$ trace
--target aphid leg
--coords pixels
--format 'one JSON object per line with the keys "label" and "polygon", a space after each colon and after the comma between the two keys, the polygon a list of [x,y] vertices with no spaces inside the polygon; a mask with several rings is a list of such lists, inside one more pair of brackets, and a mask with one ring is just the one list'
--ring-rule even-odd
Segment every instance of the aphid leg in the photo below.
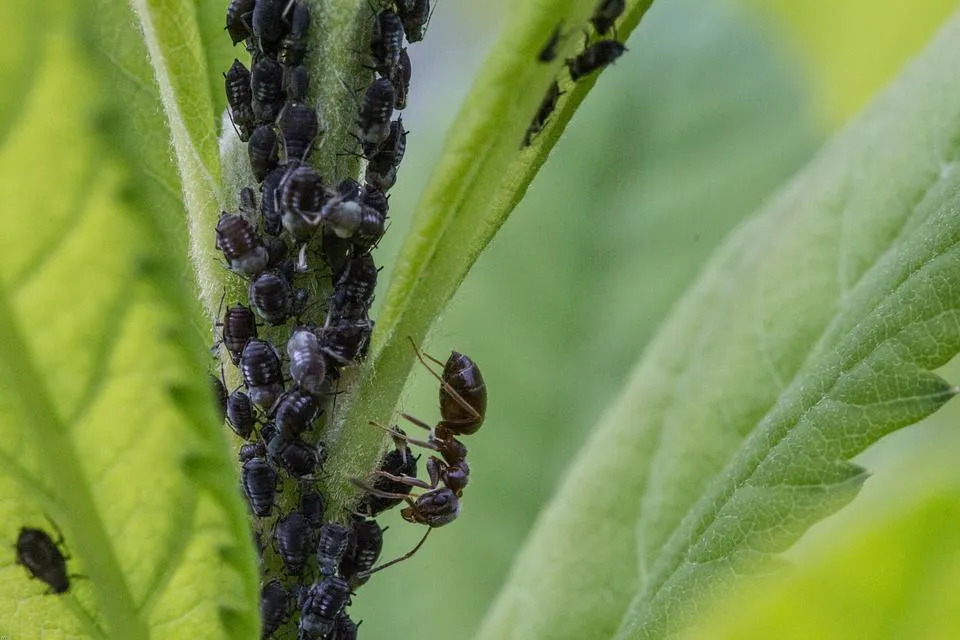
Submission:
{"label": "aphid leg", "polygon": [[441,384],[446,391],[461,407],[469,412],[476,419],[481,418],[480,413],[446,382],[440,374],[438,374],[426,363],[425,358],[430,360],[444,367],[445,363],[421,351],[416,345],[411,336],[407,336],[417,357],[425,367]]}
{"label": "aphid leg", "polygon": [[401,556],[368,571],[357,574],[359,578],[363,579],[368,577],[373,574],[410,558],[422,547],[433,528],[428,528],[424,535],[415,547],[405,554]]}

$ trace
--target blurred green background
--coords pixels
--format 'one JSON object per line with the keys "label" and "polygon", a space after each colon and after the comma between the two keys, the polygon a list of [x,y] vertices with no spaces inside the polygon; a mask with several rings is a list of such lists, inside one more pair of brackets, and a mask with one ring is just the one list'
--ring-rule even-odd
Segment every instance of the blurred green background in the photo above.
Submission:
{"label": "blurred green background", "polygon": [[[379,638],[467,638],[473,633],[552,488],[676,299],[721,239],[797,169],[915,53],[956,5],[954,1],[829,0],[658,0],[628,43],[630,52],[601,78],[516,212],[473,270],[428,340],[427,349],[442,359],[451,348],[470,354],[482,367],[491,394],[485,427],[468,441],[473,478],[458,522],[432,535],[425,552],[371,581],[356,599],[354,619],[363,619],[364,636]],[[439,4],[425,41],[410,49],[414,67],[413,91],[403,120],[410,132],[407,154],[391,202],[392,225],[377,259],[389,269],[447,130],[509,7],[504,2]],[[947,436],[957,410],[951,405],[924,425],[903,431],[866,454],[864,463],[878,473],[849,512],[860,518],[881,503],[898,466],[916,464],[933,441]],[[419,370],[406,394],[403,409],[428,421],[437,419],[437,384]],[[384,558],[405,552],[423,533],[393,513],[381,521],[390,526]],[[815,527],[808,539],[826,539],[832,527],[846,527],[855,519],[843,513]]]}

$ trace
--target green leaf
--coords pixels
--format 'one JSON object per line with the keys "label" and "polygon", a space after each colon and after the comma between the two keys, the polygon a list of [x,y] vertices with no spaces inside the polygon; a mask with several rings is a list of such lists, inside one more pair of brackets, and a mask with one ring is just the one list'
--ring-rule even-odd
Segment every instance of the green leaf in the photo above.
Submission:
{"label": "green leaf", "polygon": [[[784,640],[814,638],[829,639],[898,637],[907,638],[951,638],[960,635],[956,593],[960,586],[960,536],[956,524],[960,515],[960,487],[955,470],[956,437],[951,437],[947,446],[927,447],[922,458],[912,460],[910,465],[899,465],[898,472],[909,474],[907,492],[890,480],[883,483],[885,506],[877,505],[875,513],[860,513],[857,522],[848,521],[843,528],[833,528],[829,537],[821,537],[815,545],[805,551],[797,569],[746,585],[684,638],[723,639],[776,637]],[[902,476],[892,480],[902,485]]]}
{"label": "green leaf", "polygon": [[152,76],[144,75],[145,49],[123,4],[39,3],[40,21],[12,23],[43,25],[27,35],[37,61],[30,84],[21,94],[24,104],[0,151],[0,197],[16,205],[16,215],[7,216],[0,242],[0,492],[4,526],[0,537],[12,544],[22,525],[53,530],[47,516],[63,530],[71,573],[77,574],[67,595],[45,595],[46,585],[29,579],[24,568],[9,562],[2,567],[5,588],[0,599],[0,635],[21,638],[253,637],[256,632],[257,573],[245,508],[237,487],[238,477],[211,402],[201,318],[188,278],[179,188]]}
{"label": "green leaf", "polygon": [[[346,396],[332,419],[331,468],[355,469],[375,466],[383,447],[384,436],[367,426],[368,421],[388,421],[414,363],[409,341],[421,342],[476,260],[510,214],[541,167],[565,125],[600,74],[595,74],[572,87],[563,61],[584,46],[579,34],[597,4],[592,0],[536,1],[517,6],[471,89],[449,135],[444,151],[420,202],[404,245],[391,273],[391,283],[376,323],[369,362],[361,371],[345,376]],[[560,98],[553,120],[530,148],[521,148],[525,132],[553,80],[559,79],[566,94]],[[631,1],[618,28],[619,37],[626,39],[650,5],[650,0]],[[336,472],[326,488],[335,503],[349,504],[357,494],[344,475]],[[558,26],[571,30],[561,39],[556,60],[546,64],[538,62],[538,54]]]}
{"label": "green leaf", "polygon": [[811,525],[855,496],[867,472],[848,460],[890,432],[932,413],[957,391],[929,370],[945,363],[960,350],[957,315],[960,294],[954,285],[960,275],[957,144],[960,140],[960,84],[949,64],[960,44],[960,22],[955,21],[907,73],[718,252],[647,351],[619,402],[603,418],[534,532],[482,634],[493,638],[555,630],[551,637],[564,637],[579,616],[603,622],[608,615],[625,615],[617,637],[660,637],[683,626],[736,576],[760,569]]}

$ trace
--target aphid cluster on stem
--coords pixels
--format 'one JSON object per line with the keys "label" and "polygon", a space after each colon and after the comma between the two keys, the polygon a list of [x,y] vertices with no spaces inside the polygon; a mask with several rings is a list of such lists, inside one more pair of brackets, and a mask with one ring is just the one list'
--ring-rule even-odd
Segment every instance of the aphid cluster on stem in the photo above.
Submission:
{"label": "aphid cluster on stem", "polygon": [[[379,271],[371,254],[385,231],[389,208],[387,193],[394,185],[406,147],[407,132],[394,112],[406,108],[412,67],[404,43],[422,40],[431,12],[430,0],[397,0],[370,13],[370,47],[361,60],[374,77],[357,98],[357,118],[349,133],[360,149],[343,149],[364,159],[361,183],[356,176],[321,176],[310,162],[324,131],[310,92],[310,73],[305,64],[311,29],[322,29],[306,0],[231,0],[226,11],[226,30],[234,45],[243,43],[251,58],[249,67],[237,58],[224,76],[230,120],[245,149],[255,183],[240,189],[240,210],[223,212],[213,233],[227,269],[245,281],[243,299],[222,302],[217,323],[217,344],[237,369],[243,386],[221,392],[226,425],[240,441],[241,488],[250,506],[257,541],[261,541],[263,584],[260,604],[264,638],[291,624],[300,638],[356,638],[357,627],[345,613],[351,598],[379,557],[383,531],[370,515],[356,515],[347,523],[328,522],[325,497],[316,488],[323,476],[326,453],[321,416],[335,396],[342,369],[364,360],[375,321],[369,316]],[[416,475],[416,461],[406,445],[402,462],[387,471]],[[323,296],[310,294],[319,278],[330,281]],[[399,493],[410,489],[403,483],[379,485]],[[389,499],[373,503],[381,511]],[[288,493],[300,496],[292,504]]]}
{"label": "aphid cluster on stem", "polygon": [[[593,43],[588,29],[584,34],[584,48],[576,57],[565,60],[571,81],[576,82],[612,63],[628,50],[617,40],[615,24],[625,10],[625,0],[599,0],[590,19],[597,40]],[[537,135],[543,130],[556,107],[558,99],[564,93],[560,88],[560,81],[555,79],[549,87],[524,135],[521,147],[530,146]],[[544,63],[552,62],[557,57],[557,49],[564,36],[561,30],[561,25],[557,25],[550,37],[538,54],[538,61]],[[607,34],[612,31],[613,39],[606,39]]]}

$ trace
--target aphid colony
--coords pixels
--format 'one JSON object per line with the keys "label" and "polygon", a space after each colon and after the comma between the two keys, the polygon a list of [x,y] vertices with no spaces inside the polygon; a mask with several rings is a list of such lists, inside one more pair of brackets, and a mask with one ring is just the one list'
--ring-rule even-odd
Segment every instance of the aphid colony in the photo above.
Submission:
{"label": "aphid colony", "polygon": [[[305,0],[231,0],[226,13],[226,30],[235,45],[243,42],[252,59],[249,68],[237,59],[224,75],[230,119],[246,150],[256,184],[241,189],[239,211],[222,213],[214,231],[216,247],[222,252],[227,268],[246,281],[244,299],[227,301],[218,321],[217,342],[239,371],[243,386],[223,392],[223,407],[229,429],[244,441],[239,450],[242,489],[249,503],[261,556],[262,589],[260,607],[264,638],[284,628],[284,637],[355,639],[358,629],[345,612],[356,589],[365,583],[380,556],[384,533],[373,517],[401,500],[370,495],[346,525],[325,519],[326,499],[316,488],[326,458],[319,418],[335,396],[342,369],[364,360],[374,323],[369,315],[379,271],[371,253],[384,233],[389,208],[387,192],[394,186],[406,146],[406,131],[394,111],[406,108],[412,66],[403,43],[422,40],[431,13],[430,0],[399,0],[372,13],[368,67],[374,74],[370,85],[358,95],[356,125],[349,133],[357,147],[339,151],[360,156],[366,162],[362,183],[347,175],[330,184],[309,163],[323,130],[310,96],[310,74],[303,62],[309,51],[310,29],[321,29]],[[397,475],[398,482],[377,480],[377,491],[406,496],[417,473],[417,461],[405,443],[400,461],[395,450],[383,457],[383,472]],[[318,300],[299,284],[302,274],[330,276],[329,294]],[[282,328],[284,344],[276,343],[277,328]]]}
{"label": "aphid colony", "polygon": [[[615,24],[625,10],[625,0],[599,0],[590,20],[596,35],[599,39],[592,43],[589,31],[585,31],[584,49],[575,57],[565,60],[571,81],[576,82],[612,63],[627,51],[626,47],[616,39]],[[556,79],[549,87],[532,120],[527,129],[521,146],[525,147],[531,144],[534,137],[542,131],[562,94],[559,83]],[[559,24],[538,54],[538,62],[549,63],[556,58],[558,45],[563,37]],[[613,31],[613,39],[606,39],[607,34]]]}

